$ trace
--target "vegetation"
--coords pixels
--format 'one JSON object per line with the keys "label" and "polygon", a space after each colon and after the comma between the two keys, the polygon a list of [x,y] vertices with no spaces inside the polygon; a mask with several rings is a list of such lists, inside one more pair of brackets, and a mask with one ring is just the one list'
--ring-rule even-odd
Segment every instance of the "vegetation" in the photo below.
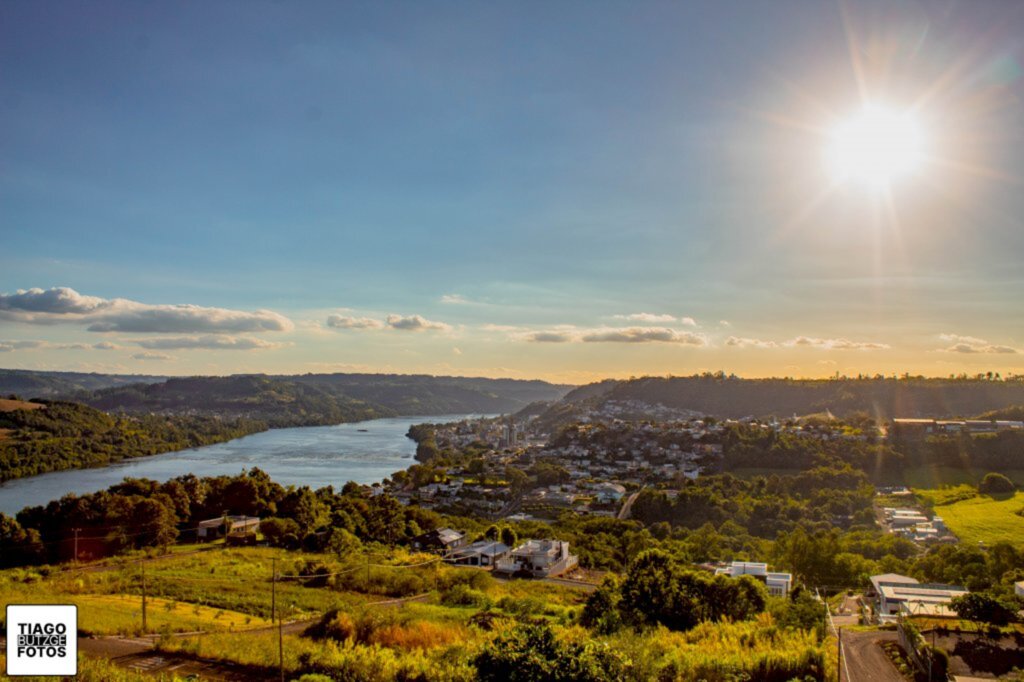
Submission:
{"label": "vegetation", "polygon": [[44,409],[16,409],[0,412],[0,433],[6,434],[0,440],[0,482],[57,470],[101,466],[125,459],[194,447],[228,440],[266,429],[265,423],[240,418],[227,420],[215,417],[141,415],[133,417],[109,415],[89,407],[73,403],[41,400],[33,404],[42,404]]}
{"label": "vegetation", "polygon": [[918,496],[932,507],[935,513],[941,516],[948,527],[965,544],[976,545],[980,542],[990,545],[1000,542],[1006,542],[1024,547],[1024,517],[1018,514],[1024,506],[1024,492],[997,496],[981,495],[972,489],[968,489],[968,496],[964,498],[962,491],[960,499],[949,499],[949,489],[917,491]]}

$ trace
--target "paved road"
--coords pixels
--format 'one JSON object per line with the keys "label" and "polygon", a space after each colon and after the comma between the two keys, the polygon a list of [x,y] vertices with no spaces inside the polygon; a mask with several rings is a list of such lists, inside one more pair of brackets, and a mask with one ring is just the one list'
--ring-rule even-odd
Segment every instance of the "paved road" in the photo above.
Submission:
{"label": "paved road", "polygon": [[842,680],[850,682],[906,682],[885,654],[879,643],[883,641],[897,641],[896,632],[888,631],[851,632],[843,631],[842,637],[847,665],[843,672]]}
{"label": "paved road", "polygon": [[628,497],[616,518],[620,520],[628,519],[630,514],[632,505],[644,488],[642,488]]}

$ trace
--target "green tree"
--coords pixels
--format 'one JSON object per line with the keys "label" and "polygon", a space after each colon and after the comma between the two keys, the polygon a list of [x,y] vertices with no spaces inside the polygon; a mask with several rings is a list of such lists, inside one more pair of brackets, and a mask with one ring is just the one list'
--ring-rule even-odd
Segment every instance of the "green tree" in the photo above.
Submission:
{"label": "green tree", "polygon": [[960,618],[967,620],[1001,626],[1005,625],[1016,620],[1016,608],[984,593],[976,593],[972,592],[953,598],[950,605]]}
{"label": "green tree", "polygon": [[985,475],[979,484],[978,489],[980,493],[989,495],[996,494],[1012,493],[1017,489],[1012,481],[1006,476],[1000,473],[989,472]]}

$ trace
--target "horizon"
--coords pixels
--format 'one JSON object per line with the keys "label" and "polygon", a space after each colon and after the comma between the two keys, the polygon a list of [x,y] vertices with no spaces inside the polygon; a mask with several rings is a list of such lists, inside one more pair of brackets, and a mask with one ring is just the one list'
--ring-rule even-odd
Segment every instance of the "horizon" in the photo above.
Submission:
{"label": "horizon", "polygon": [[788,1],[747,6],[565,3],[340,6],[320,1],[287,6],[271,2],[180,6],[103,2],[81,5],[8,4],[0,7],[0,134],[4,248],[0,256],[0,364],[23,370],[190,376],[246,374],[366,373],[530,379],[577,385],[608,379],[727,371],[742,377],[827,379],[835,375],[1024,375],[1024,323],[1021,319],[1024,194],[1024,6],[998,3],[938,7],[867,0],[816,4]]}

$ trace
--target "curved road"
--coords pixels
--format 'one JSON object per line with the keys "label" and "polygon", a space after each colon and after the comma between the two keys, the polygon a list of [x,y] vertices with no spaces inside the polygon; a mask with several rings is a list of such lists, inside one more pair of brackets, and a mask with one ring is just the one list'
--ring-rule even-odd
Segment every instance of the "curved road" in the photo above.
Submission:
{"label": "curved road", "polygon": [[842,681],[847,679],[848,670],[848,682],[906,682],[888,658],[879,643],[885,641],[897,641],[897,634],[892,631],[843,632],[842,636],[847,666],[843,671]]}

